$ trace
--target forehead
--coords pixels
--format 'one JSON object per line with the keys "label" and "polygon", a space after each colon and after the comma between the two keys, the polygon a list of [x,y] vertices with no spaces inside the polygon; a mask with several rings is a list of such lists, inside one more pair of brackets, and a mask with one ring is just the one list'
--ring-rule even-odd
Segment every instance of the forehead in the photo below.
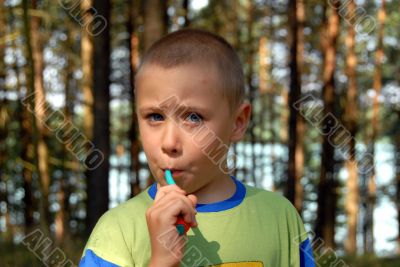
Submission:
{"label": "forehead", "polygon": [[199,78],[205,77],[212,78],[219,81],[220,75],[219,70],[217,66],[214,62],[209,62],[200,60],[195,62],[180,64],[166,66],[156,63],[146,63],[140,67],[136,75],[137,79],[141,78],[149,74],[152,75],[159,75],[164,72],[174,73],[179,72],[183,74],[186,72],[192,72],[198,74],[190,78],[201,77]]}
{"label": "forehead", "polygon": [[225,106],[228,101],[224,96],[219,82],[217,73],[212,66],[207,66],[195,64],[191,64],[168,68],[152,65],[146,66],[140,70],[136,78],[135,89],[135,95],[137,108],[152,107],[156,106],[159,107],[172,99],[176,102],[186,106],[194,106],[206,108],[210,108],[218,106]]}
{"label": "forehead", "polygon": [[169,90],[171,93],[192,94],[196,95],[201,94],[211,94],[210,96],[214,97],[223,95],[223,91],[220,80],[220,75],[218,75],[217,68],[211,64],[198,63],[194,64],[192,63],[166,68],[153,64],[143,66],[139,71],[135,79],[135,90],[137,94],[149,94],[153,91],[156,93],[162,93]]}

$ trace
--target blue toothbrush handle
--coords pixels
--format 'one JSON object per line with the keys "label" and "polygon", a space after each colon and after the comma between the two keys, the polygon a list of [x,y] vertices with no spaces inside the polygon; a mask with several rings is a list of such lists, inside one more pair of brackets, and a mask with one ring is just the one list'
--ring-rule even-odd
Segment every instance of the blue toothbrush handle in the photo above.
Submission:
{"label": "blue toothbrush handle", "polygon": [[[186,223],[181,215],[179,215],[177,221],[175,225],[176,225],[177,232],[181,235],[186,234],[186,232],[190,229],[190,225]],[[165,178],[168,185],[172,185],[176,184],[173,178],[172,174],[170,170],[166,170],[165,173]]]}

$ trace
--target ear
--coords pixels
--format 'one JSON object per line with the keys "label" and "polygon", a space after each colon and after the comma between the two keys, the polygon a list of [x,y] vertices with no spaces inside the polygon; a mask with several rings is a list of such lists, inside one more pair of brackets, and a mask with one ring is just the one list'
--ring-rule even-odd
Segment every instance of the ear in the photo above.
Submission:
{"label": "ear", "polygon": [[246,101],[240,105],[233,119],[234,119],[234,126],[231,137],[231,141],[234,142],[238,141],[242,139],[247,129],[249,121],[250,121],[251,113],[251,104]]}

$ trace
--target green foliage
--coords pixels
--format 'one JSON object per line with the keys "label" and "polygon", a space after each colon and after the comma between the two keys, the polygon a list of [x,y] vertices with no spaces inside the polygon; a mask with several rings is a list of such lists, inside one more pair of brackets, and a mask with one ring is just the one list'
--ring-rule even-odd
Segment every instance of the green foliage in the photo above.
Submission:
{"label": "green foliage", "polygon": [[21,245],[16,245],[12,243],[1,243],[2,250],[2,257],[0,267],[22,267],[27,266],[38,267],[42,267],[43,265],[35,255],[28,250],[25,246]]}
{"label": "green foliage", "polygon": [[343,260],[348,266],[355,267],[366,267],[364,266],[373,267],[396,267],[400,266],[400,257],[382,257],[382,258],[372,255],[363,255],[365,256],[353,257],[347,257],[343,258]]}
{"label": "green foliage", "polygon": [[[17,245],[13,243],[9,242],[2,242],[1,245],[1,256],[0,267],[41,267],[45,266],[35,254],[22,244]],[[66,258],[71,261],[76,265],[79,263],[84,246],[84,240],[80,239],[75,239],[67,241],[65,239],[62,244],[56,247],[62,250],[65,254]]]}

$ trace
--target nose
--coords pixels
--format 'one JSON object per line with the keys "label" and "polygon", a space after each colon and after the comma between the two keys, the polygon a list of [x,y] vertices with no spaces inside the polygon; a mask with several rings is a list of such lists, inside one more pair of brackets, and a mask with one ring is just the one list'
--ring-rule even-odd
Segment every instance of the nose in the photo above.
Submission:
{"label": "nose", "polygon": [[180,131],[178,126],[171,122],[172,123],[167,123],[164,129],[164,130],[162,138],[162,143],[161,145],[162,151],[170,156],[176,156],[182,153],[182,149],[180,137]]}

